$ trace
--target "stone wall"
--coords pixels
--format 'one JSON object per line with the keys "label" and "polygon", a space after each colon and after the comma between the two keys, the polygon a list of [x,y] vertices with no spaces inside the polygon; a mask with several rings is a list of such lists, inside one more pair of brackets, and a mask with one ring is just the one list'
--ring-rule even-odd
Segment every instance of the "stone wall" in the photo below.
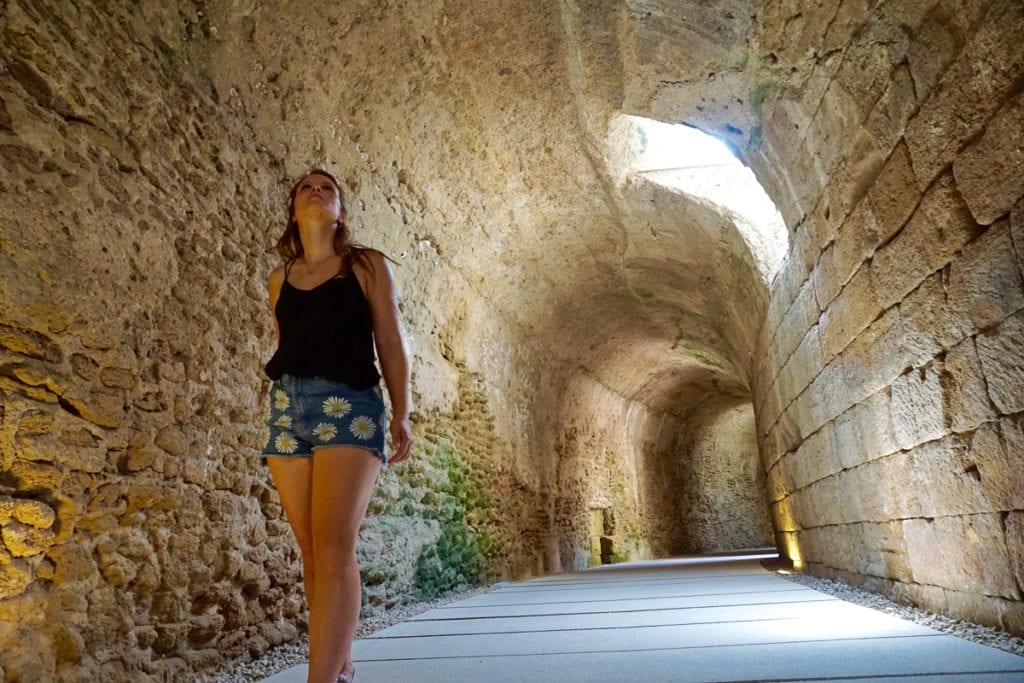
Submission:
{"label": "stone wall", "polygon": [[[1024,633],[1022,514],[1024,510],[1024,445],[1021,435],[1024,358],[1021,333],[1024,320],[1024,162],[1018,137],[1024,111],[1020,88],[1024,71],[1024,6],[1008,1],[955,3],[887,2],[873,9],[849,4],[803,17],[809,28],[799,42],[765,28],[762,49],[780,57],[815,50],[817,57],[800,93],[764,102],[764,140],[756,156],[785,170],[785,183],[772,183],[778,173],[759,169],[793,229],[790,257],[775,282],[761,344],[765,357],[754,388],[759,431],[779,543],[814,573],[836,576],[963,618]],[[829,26],[823,47],[812,23]],[[800,15],[780,2],[777,18]]]}
{"label": "stone wall", "polygon": [[765,478],[758,453],[753,406],[748,402],[710,400],[696,409],[686,422],[681,435],[678,455],[676,459],[675,496],[679,534],[675,547],[658,555],[717,551],[772,546],[774,542],[767,501],[764,496]]}
{"label": "stone wall", "polygon": [[[357,237],[394,255],[413,365],[416,445],[411,462],[383,473],[359,541],[366,614],[469,585],[585,566],[589,560],[586,520],[590,504],[613,504],[626,553],[644,556],[633,449],[666,453],[673,439],[629,436],[627,415],[643,415],[647,430],[668,434],[656,413],[583,375],[576,398],[564,388],[580,371],[571,354],[532,337],[531,317],[503,294],[510,289],[546,302],[544,277],[524,278],[477,259],[474,248],[504,239],[505,213],[521,203],[484,207],[486,179],[523,162],[478,125],[499,120],[488,92],[459,101],[439,92],[400,98],[410,108],[398,115],[394,89],[419,88],[414,55],[389,49],[395,34],[416,25],[406,8],[381,15],[372,3],[346,17],[351,53],[312,75],[296,37],[338,30],[317,11],[295,7],[289,23],[236,3],[145,3],[129,8],[24,1],[8,3],[2,23],[4,63],[0,76],[0,216],[0,561],[0,675],[8,680],[172,680],[292,639],[306,626],[298,553],[258,451],[269,386],[260,369],[274,347],[265,289],[290,181],[312,165],[324,164],[344,179]],[[440,80],[476,81],[483,46],[463,45],[478,20],[493,23],[497,5],[451,19],[467,23],[454,40],[467,61],[453,71],[439,59],[432,67]],[[590,425],[605,411],[621,416],[581,439],[565,422],[575,412]],[[571,166],[573,142],[539,153],[556,167]],[[405,127],[424,111],[431,111],[429,144]],[[601,409],[573,403],[593,390],[602,395]],[[330,73],[331,91],[308,86],[311,77]],[[363,79],[371,63],[380,71],[372,86]],[[345,100],[344,112],[335,106],[338,93],[359,93]],[[537,253],[548,248],[534,239],[522,243]],[[452,176],[443,185],[435,180],[440,167]],[[411,137],[396,147],[396,130]],[[473,225],[473,244],[461,237]]]}
{"label": "stone wall", "polygon": [[289,181],[312,164],[334,161],[346,170],[354,220],[367,241],[409,260],[397,269],[409,321],[416,372],[418,446],[411,466],[384,473],[358,549],[367,571],[366,612],[492,579],[524,577],[545,564],[535,547],[521,548],[521,539],[548,538],[550,518],[530,513],[545,507],[516,436],[497,435],[488,395],[455,352],[460,304],[487,333],[475,339],[496,349],[512,347],[505,322],[453,271],[438,277],[432,245],[402,227],[401,215],[417,205],[406,184],[385,183],[350,141],[317,145],[297,123],[294,154],[259,131],[242,93],[211,78],[209,42],[216,29],[202,5],[147,3],[118,11],[85,4],[15,2],[5,6],[0,101],[0,216],[0,419],[0,676],[8,680],[169,680],[292,639],[306,625],[297,550],[258,452],[268,384],[260,369],[273,347],[264,280],[276,260],[268,251],[282,226]]}
{"label": "stone wall", "polygon": [[[745,408],[752,401],[777,540],[813,571],[847,578],[952,614],[1021,631],[1022,557],[1022,228],[1021,87],[1024,10],[1012,0],[842,1],[689,4],[683,25],[678,3],[503,0],[264,5],[253,2],[98,4],[15,0],[4,5],[0,102],[0,650],[6,679],[160,680],[289,640],[305,625],[298,554],[257,451],[268,386],[260,367],[274,348],[264,286],[290,180],[317,164],[343,178],[355,233],[395,258],[412,363],[417,443],[412,462],[383,474],[360,540],[367,613],[492,578],[517,578],[589,565],[596,516],[619,559],[743,543],[765,531]],[[791,227],[788,262],[770,283],[756,272],[757,258],[726,213],[626,173],[609,130],[620,113],[694,123],[724,136],[756,172]],[[732,519],[721,512],[738,499],[749,514]]]}

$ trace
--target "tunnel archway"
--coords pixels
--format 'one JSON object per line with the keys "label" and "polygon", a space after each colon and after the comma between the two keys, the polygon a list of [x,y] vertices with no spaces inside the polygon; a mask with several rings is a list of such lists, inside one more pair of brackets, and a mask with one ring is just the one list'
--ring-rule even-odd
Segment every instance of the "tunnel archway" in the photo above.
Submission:
{"label": "tunnel archway", "polygon": [[[1018,1],[825,3],[803,13],[782,2],[440,2],[288,6],[287,21],[261,3],[75,4],[14,0],[5,6],[0,103],[0,205],[5,221],[0,237],[0,597],[5,671],[33,681],[70,671],[113,680],[141,671],[168,678],[209,661],[291,640],[304,622],[297,558],[275,493],[254,459],[266,385],[258,372],[273,343],[263,281],[289,180],[313,165],[329,165],[344,182],[359,237],[396,257],[415,375],[417,459],[383,478],[359,548],[368,575],[365,612],[381,611],[423,591],[457,589],[475,567],[510,580],[578,565],[589,548],[589,510],[609,506],[638,553],[685,546],[647,514],[676,504],[640,483],[679,462],[679,434],[751,402],[777,544],[810,571],[859,583],[959,617],[1024,631],[1021,332],[1024,309],[1019,131],[1024,10]],[[740,231],[709,208],[619,171],[609,131],[620,114],[694,126],[727,140],[777,203],[789,235],[789,253],[775,277],[765,283]],[[446,563],[417,574],[417,562],[443,556]],[[100,82],[94,64],[112,65]]]}

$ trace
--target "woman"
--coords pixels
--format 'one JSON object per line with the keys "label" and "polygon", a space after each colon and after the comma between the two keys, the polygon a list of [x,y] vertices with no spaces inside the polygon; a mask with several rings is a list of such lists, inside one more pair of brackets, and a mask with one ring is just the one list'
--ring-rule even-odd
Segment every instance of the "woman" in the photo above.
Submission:
{"label": "woman", "polygon": [[412,439],[409,421],[409,368],[400,329],[394,281],[385,256],[377,251],[354,246],[345,221],[344,202],[339,183],[327,172],[317,169],[302,178],[291,190],[288,225],[276,248],[286,262],[269,274],[269,304],[274,317],[279,347],[265,368],[272,383],[270,434],[263,453],[302,554],[304,586],[309,607],[309,683],[354,681],[351,647],[361,604],[361,582],[355,554],[356,539],[377,473],[388,461],[384,453],[385,415],[374,357],[376,351],[392,407],[390,430],[393,464],[407,459]]}

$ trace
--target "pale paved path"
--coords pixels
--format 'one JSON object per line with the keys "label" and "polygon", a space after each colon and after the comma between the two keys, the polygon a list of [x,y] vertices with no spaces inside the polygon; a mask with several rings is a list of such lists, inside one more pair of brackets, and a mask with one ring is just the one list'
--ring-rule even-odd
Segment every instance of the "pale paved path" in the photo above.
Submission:
{"label": "pale paved path", "polygon": [[[885,614],[851,604],[788,581],[763,569],[755,557],[704,557],[615,565],[509,585],[429,611],[354,643],[358,683],[459,683],[617,681],[622,682],[801,681],[1024,682],[1024,658],[950,636]],[[264,680],[270,683],[305,683],[306,666],[298,666]]]}

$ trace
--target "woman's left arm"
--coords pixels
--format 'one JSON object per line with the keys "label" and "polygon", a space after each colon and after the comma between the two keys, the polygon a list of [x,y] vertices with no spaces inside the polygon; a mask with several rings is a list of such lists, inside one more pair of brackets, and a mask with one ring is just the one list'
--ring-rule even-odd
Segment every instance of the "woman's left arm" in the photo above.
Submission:
{"label": "woman's left arm", "polygon": [[399,310],[395,282],[386,258],[376,250],[365,250],[362,261],[367,262],[367,298],[371,311],[375,344],[383,375],[392,406],[392,412],[390,428],[391,442],[394,454],[388,461],[396,463],[408,458],[412,440],[411,428],[409,420],[410,402],[410,375],[407,355],[399,321]]}

